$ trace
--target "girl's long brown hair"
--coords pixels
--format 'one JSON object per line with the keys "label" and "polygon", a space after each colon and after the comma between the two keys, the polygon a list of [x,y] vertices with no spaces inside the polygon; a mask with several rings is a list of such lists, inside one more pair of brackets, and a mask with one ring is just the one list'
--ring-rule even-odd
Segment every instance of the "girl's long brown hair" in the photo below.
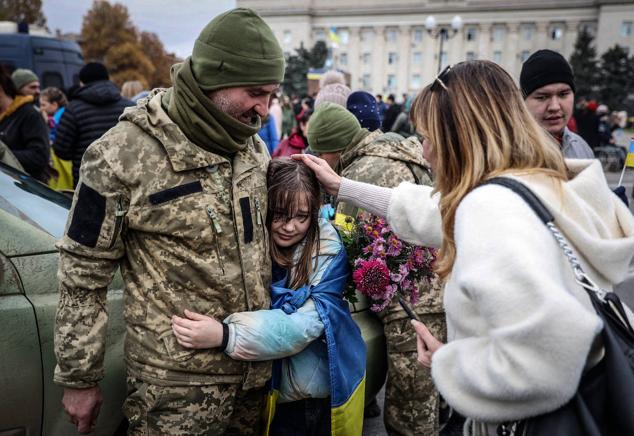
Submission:
{"label": "girl's long brown hair", "polygon": [[[308,283],[310,275],[313,271],[312,257],[319,252],[319,233],[320,185],[313,171],[301,162],[286,158],[272,160],[269,165],[267,173],[268,197],[268,207],[266,223],[269,233],[270,254],[274,262],[287,270],[289,274],[288,285],[290,289],[296,289]],[[306,198],[309,210],[310,224],[304,242],[304,247],[297,263],[293,263],[293,256],[296,246],[285,249],[278,247],[273,241],[271,228],[274,219],[289,219],[297,214],[302,196]]]}
{"label": "girl's long brown hair", "polygon": [[435,190],[441,193],[440,208],[442,223],[443,239],[436,271],[443,280],[450,274],[456,255],[454,232],[455,215],[459,204],[466,195],[485,180],[508,172],[543,173],[552,176],[554,180],[565,180],[567,176],[564,158],[557,144],[533,118],[526,107],[519,90],[508,73],[496,64],[489,61],[470,61],[457,64],[420,92],[413,104],[410,117],[418,132],[429,141],[436,157],[435,180]]}

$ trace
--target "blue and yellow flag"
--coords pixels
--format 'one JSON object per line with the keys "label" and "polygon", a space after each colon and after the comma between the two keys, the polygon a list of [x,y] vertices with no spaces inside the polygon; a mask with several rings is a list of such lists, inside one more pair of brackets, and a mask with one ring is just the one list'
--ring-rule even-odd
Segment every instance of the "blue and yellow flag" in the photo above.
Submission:
{"label": "blue and yellow flag", "polygon": [[334,43],[338,45],[341,44],[341,39],[339,35],[337,34],[336,27],[330,27],[328,35],[329,39]]}
{"label": "blue and yellow flag", "polygon": [[[319,284],[315,286],[307,286],[294,290],[285,288],[286,276],[276,281],[276,273],[271,288],[272,308],[278,308],[290,313],[303,305],[308,297],[312,298],[323,323],[329,362],[331,403],[331,436],[362,436],[365,390],[366,347],[359,328],[350,315],[348,303],[342,298],[342,290],[346,283],[350,273],[348,261],[345,249],[341,249],[326,270]],[[271,389],[264,414],[265,436],[275,414],[275,406],[281,374],[281,361],[274,362]]]}
{"label": "blue and yellow flag", "polygon": [[634,167],[634,139],[632,139],[629,145],[629,147],[627,155],[625,162],[625,166],[628,167]]}

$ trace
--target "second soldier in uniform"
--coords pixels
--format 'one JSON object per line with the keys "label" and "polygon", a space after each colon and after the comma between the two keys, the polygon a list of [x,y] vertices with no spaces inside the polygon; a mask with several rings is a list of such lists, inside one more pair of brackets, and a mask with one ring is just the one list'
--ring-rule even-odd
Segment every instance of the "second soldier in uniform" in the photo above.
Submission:
{"label": "second soldier in uniform", "polygon": [[[428,164],[424,161],[422,144],[414,137],[404,139],[399,134],[363,129],[355,117],[343,107],[332,103],[325,103],[314,114],[309,125],[308,136],[310,147],[342,176],[355,181],[368,182],[385,187],[396,187],[402,182],[431,185],[431,178]],[[394,300],[379,316],[383,323],[387,346],[388,370],[385,398],[384,422],[389,435],[433,435],[438,433],[439,398],[428,369],[420,367],[417,361],[415,333],[405,312]],[[442,338],[446,336],[446,325],[442,302],[442,292],[440,284],[428,289],[419,290],[421,297],[414,310],[436,337]],[[353,216],[358,211],[343,202],[337,206],[337,212]]]}

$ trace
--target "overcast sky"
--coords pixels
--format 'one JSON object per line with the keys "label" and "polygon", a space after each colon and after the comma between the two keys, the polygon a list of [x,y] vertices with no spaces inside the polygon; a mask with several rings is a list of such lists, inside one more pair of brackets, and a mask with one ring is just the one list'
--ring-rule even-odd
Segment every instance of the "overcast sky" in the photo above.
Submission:
{"label": "overcast sky", "polygon": [[[116,1],[110,0],[111,3],[122,3],[127,7],[132,21],[140,31],[156,32],[168,51],[174,52],[179,56],[184,58],[190,54],[196,37],[202,28],[215,16],[222,12],[235,7],[235,0],[126,0]],[[43,0],[43,10],[46,17],[48,26],[53,32],[58,28],[63,32],[79,32],[81,28],[83,17],[88,9],[92,6],[93,0]]]}

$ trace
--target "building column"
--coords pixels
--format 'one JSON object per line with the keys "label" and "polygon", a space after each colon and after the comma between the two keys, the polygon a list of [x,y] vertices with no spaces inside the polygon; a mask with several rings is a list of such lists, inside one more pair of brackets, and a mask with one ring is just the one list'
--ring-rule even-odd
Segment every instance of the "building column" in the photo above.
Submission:
{"label": "building column", "polygon": [[572,20],[565,23],[564,44],[564,52],[561,54],[568,60],[574,49],[574,46],[578,36],[580,24],[580,20]]}
{"label": "building column", "polygon": [[428,33],[426,33],[423,38],[423,64],[421,69],[422,73],[422,85],[424,86],[433,80],[437,74],[438,56],[440,56],[439,49],[439,38],[434,38]]}
{"label": "building column", "polygon": [[387,84],[387,79],[385,72],[387,61],[385,49],[385,26],[376,26],[374,29],[374,34],[373,43],[374,49],[371,53],[372,61],[372,88],[375,95],[378,93],[385,94],[384,89]]}
{"label": "building column", "polygon": [[412,37],[411,32],[412,28],[409,26],[399,26],[398,57],[397,91],[399,96],[405,93],[409,93],[410,73],[411,51],[411,41]]}
{"label": "building column", "polygon": [[348,56],[348,64],[345,69],[345,70],[351,74],[350,81],[350,85],[351,89],[356,89],[360,88],[360,49],[360,27],[350,27],[349,29]]}
{"label": "building column", "polygon": [[544,49],[548,47],[547,43],[548,39],[548,32],[550,23],[542,21],[536,23],[536,27],[535,44],[533,51],[534,52],[538,50]]}
{"label": "building column", "polygon": [[519,23],[507,23],[507,39],[505,43],[505,54],[503,58],[503,64],[505,68],[513,77],[517,77],[518,70],[518,66],[521,62],[519,51]]}
{"label": "building column", "polygon": [[491,37],[492,23],[481,23],[479,27],[478,48],[477,59],[491,59]]}

